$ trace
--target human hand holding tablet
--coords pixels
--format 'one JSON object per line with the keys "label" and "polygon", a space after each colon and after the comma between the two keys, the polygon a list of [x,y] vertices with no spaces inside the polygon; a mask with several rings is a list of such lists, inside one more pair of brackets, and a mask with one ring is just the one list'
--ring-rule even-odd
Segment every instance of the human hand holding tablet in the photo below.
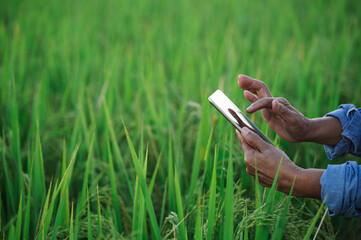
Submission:
{"label": "human hand holding tablet", "polygon": [[[274,183],[275,174],[279,171],[277,182],[277,189],[288,194],[293,187],[292,195],[302,197],[308,197],[321,199],[321,190],[320,179],[325,170],[319,169],[303,169],[294,164],[288,156],[281,150],[274,145],[242,112],[230,99],[219,90],[217,90],[208,98],[211,104],[238,130],[237,136],[242,148],[247,173],[253,177],[258,176],[259,184],[265,187],[271,187]],[[304,129],[301,125],[305,125],[304,116],[300,113],[287,102],[281,98],[273,98],[266,85],[262,82],[240,74],[238,85],[245,90],[244,94],[246,99],[254,104],[248,108],[247,112],[253,112],[262,109],[262,114],[267,124],[279,135],[291,140],[295,140],[294,134]],[[294,120],[298,120],[296,125]]]}
{"label": "human hand holding tablet", "polygon": [[241,132],[241,128],[243,127],[247,127],[258,134],[262,139],[271,144],[274,145],[271,140],[264,135],[248,118],[221,90],[216,90],[213,94],[209,96],[208,100],[227,120],[231,122],[231,123],[237,130]]}

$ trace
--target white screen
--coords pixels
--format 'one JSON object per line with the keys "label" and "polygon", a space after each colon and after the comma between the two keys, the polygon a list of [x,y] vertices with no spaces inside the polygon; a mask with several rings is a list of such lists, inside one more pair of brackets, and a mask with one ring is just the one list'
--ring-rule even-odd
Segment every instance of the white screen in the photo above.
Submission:
{"label": "white screen", "polygon": [[239,126],[238,122],[237,121],[231,114],[228,110],[228,109],[232,109],[242,121],[245,125],[246,124],[249,128],[254,129],[248,122],[245,118],[241,112],[241,111],[223,92],[219,90],[218,90],[210,96],[209,99],[217,108],[233,122]]}

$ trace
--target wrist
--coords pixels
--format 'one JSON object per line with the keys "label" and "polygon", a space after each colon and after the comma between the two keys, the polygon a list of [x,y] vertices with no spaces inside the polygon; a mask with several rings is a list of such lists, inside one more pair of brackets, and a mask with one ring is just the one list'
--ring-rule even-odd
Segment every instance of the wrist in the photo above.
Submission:
{"label": "wrist", "polygon": [[297,129],[295,134],[290,134],[292,135],[292,139],[291,142],[305,142],[312,141],[312,140],[314,137],[314,132],[316,128],[317,130],[316,121],[315,123],[314,119],[309,119],[306,117],[302,116],[298,123],[295,127]]}
{"label": "wrist", "polygon": [[300,168],[300,169],[296,178],[293,194],[294,196],[301,197],[320,199],[321,199],[321,189],[322,187],[320,183],[320,179],[325,170],[323,169],[306,169]]}
{"label": "wrist", "polygon": [[[290,161],[291,164],[280,173],[281,174],[278,183],[278,190],[279,190],[287,194],[289,193],[291,189],[293,184],[300,177],[298,176],[302,176],[302,168],[294,164]],[[294,196],[295,194],[296,188],[294,188],[293,193]]]}
{"label": "wrist", "polygon": [[313,142],[317,135],[318,135],[317,131],[319,128],[317,126],[319,122],[318,123],[317,119],[311,119],[305,118],[307,119],[306,122],[305,127],[306,125],[304,140],[303,138],[303,142]]}
{"label": "wrist", "polygon": [[335,145],[342,139],[341,132],[342,134],[342,127],[340,122],[337,118],[330,116],[326,117],[312,119],[309,119],[308,128],[309,129],[305,137],[305,141],[334,146]]}

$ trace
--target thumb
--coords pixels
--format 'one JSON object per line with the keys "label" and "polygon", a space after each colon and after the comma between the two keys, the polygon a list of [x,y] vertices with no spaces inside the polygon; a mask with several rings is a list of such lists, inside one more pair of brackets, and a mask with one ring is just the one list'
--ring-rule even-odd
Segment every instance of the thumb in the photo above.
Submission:
{"label": "thumb", "polygon": [[256,133],[251,130],[247,127],[243,127],[241,130],[242,138],[243,136],[244,141],[246,141],[249,146],[259,151],[261,151],[265,149],[267,145],[266,145],[267,143]]}

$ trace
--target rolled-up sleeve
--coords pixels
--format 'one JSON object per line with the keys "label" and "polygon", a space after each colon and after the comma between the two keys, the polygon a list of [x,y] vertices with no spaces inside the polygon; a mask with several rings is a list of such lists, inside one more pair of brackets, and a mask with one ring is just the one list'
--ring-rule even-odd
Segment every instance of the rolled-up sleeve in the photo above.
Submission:
{"label": "rolled-up sleeve", "polygon": [[341,124],[342,128],[342,134],[341,132],[342,140],[335,146],[329,146],[325,145],[325,150],[327,157],[331,160],[342,156],[349,153],[353,154],[357,156],[361,156],[361,108],[357,109],[354,105],[350,104],[343,104],[336,110],[325,115],[328,116],[332,116],[338,118]]}
{"label": "rolled-up sleeve", "polygon": [[324,201],[328,208],[329,214],[331,216],[340,215],[348,217],[354,217],[361,218],[361,189],[359,190],[361,186],[361,166],[358,166],[354,161],[350,161],[340,165],[328,165],[328,167],[322,176],[320,182],[322,186],[321,195],[322,200]]}
{"label": "rolled-up sleeve", "polygon": [[[361,218],[361,167],[355,161],[350,161],[340,165],[329,165],[322,176],[320,182],[322,186],[321,197],[328,208],[329,214],[331,216],[341,215],[341,216]],[[342,127],[342,138],[336,146],[324,146],[327,157],[332,160],[349,153],[357,156],[361,156],[361,108],[357,109],[353,104],[343,104],[336,110],[325,115],[327,116],[331,116],[339,119]]]}

